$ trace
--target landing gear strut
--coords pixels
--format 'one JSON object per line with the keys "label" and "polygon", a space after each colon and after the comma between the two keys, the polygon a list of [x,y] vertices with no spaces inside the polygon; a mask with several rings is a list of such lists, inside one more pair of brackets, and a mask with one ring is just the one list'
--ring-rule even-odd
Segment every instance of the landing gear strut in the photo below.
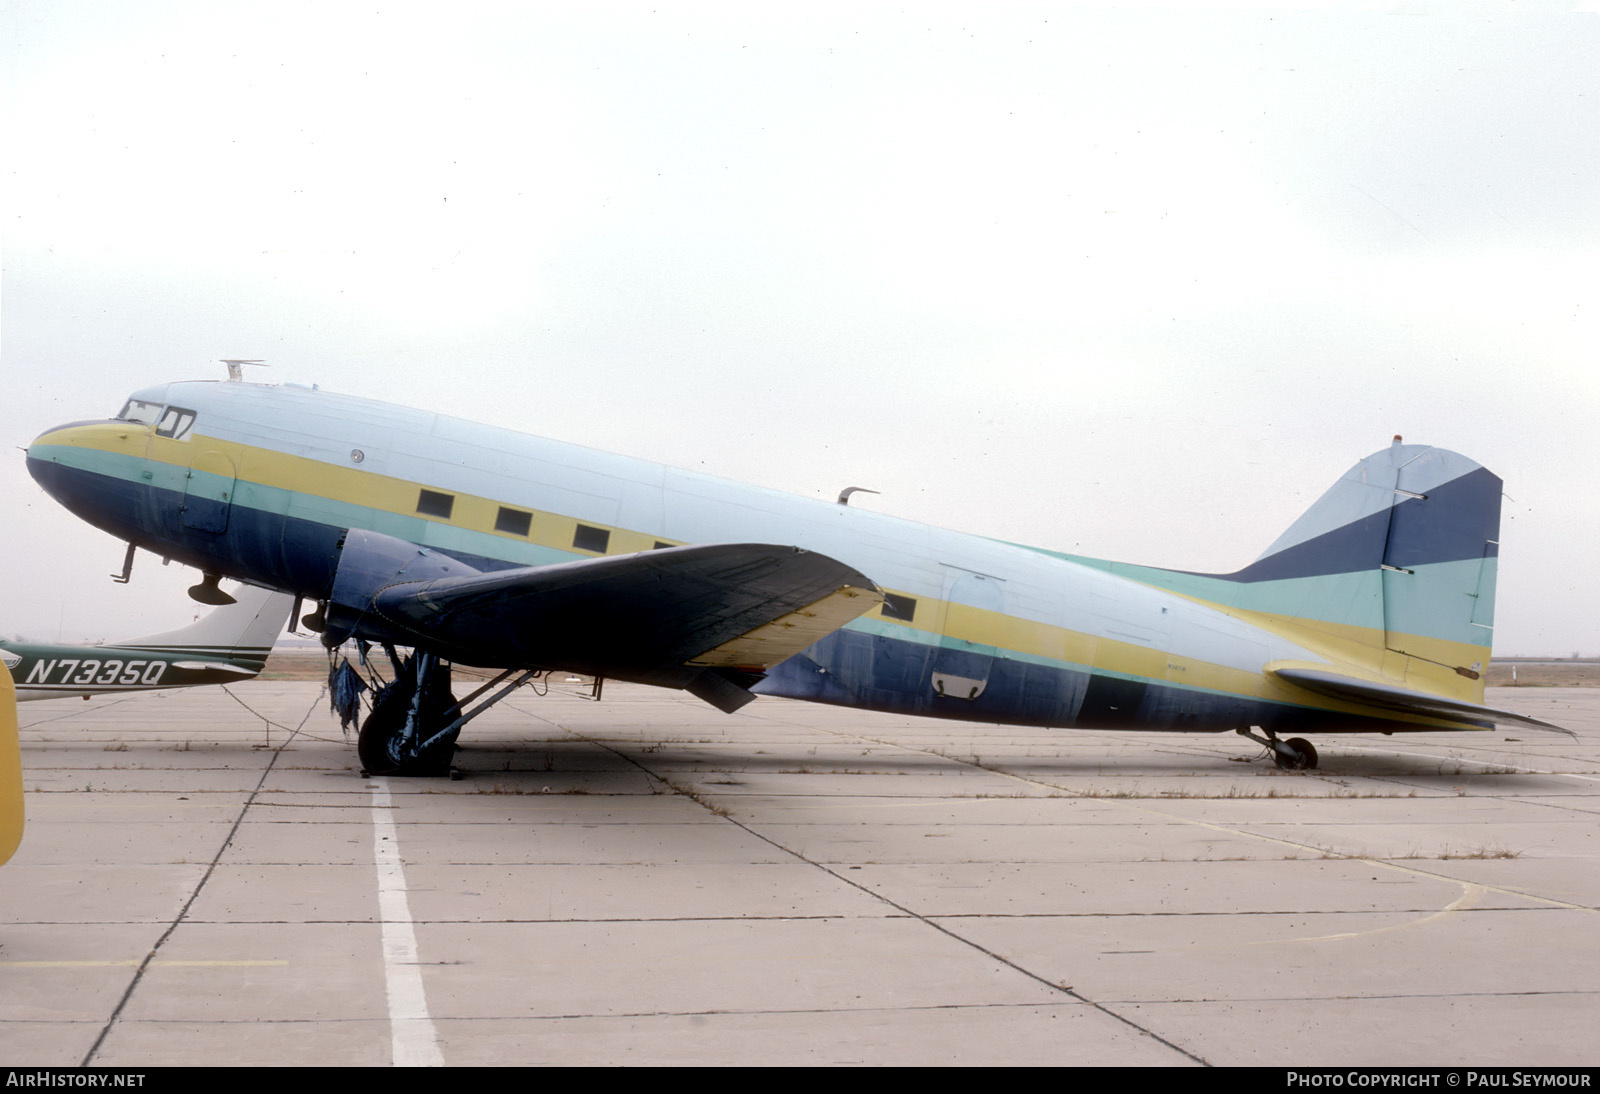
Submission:
{"label": "landing gear strut", "polygon": [[400,667],[395,680],[380,692],[358,735],[358,754],[366,771],[371,775],[447,776],[459,730],[460,708],[450,691],[450,669],[440,665],[435,655],[419,650]]}
{"label": "landing gear strut", "polygon": [[1275,765],[1281,770],[1308,770],[1317,768],[1318,758],[1316,750],[1309,741],[1298,737],[1280,741],[1272,729],[1265,730],[1265,737],[1253,733],[1250,727],[1240,727],[1236,732],[1261,744],[1271,752]]}
{"label": "landing gear strut", "polygon": [[529,669],[469,710],[464,709],[517,672],[507,669],[458,702],[451,693],[451,671],[435,654],[419,649],[403,663],[390,645],[384,645],[396,672],[394,681],[379,691],[358,736],[358,754],[367,774],[432,777],[449,775],[450,763],[462,726],[526,683],[543,675],[543,670]]}

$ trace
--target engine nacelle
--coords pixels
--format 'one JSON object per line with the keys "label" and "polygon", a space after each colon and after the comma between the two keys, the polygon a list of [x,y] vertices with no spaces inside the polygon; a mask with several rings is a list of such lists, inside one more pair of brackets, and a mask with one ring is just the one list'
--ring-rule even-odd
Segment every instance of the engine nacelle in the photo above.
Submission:
{"label": "engine nacelle", "polygon": [[328,600],[322,643],[330,649],[353,637],[412,646],[425,643],[428,636],[401,621],[385,617],[379,603],[379,594],[397,587],[413,587],[436,579],[477,575],[482,571],[434,550],[389,535],[351,528],[344,535]]}

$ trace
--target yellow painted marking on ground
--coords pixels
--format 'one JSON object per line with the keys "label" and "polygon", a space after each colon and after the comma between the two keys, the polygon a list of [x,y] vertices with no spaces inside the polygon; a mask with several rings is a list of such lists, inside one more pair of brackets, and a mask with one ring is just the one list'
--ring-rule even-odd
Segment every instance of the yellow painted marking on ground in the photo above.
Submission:
{"label": "yellow painted marking on ground", "polygon": [[[1346,854],[1315,845],[1185,817],[1123,799],[1108,799],[1082,794],[1083,798],[1107,801],[1169,821],[1174,821],[1229,835],[1238,836],[1325,856],[1329,859],[1358,862],[1420,877],[1466,886],[1477,884],[1388,859],[1356,854]],[[1566,909],[1600,914],[1600,909],[1506,888],[1480,884],[1481,889]],[[1036,781],[1023,776],[1009,776],[1027,782]],[[1056,787],[1070,794],[1070,789]]]}
{"label": "yellow painted marking on ground", "polygon": [[[1319,858],[1363,863],[1375,867],[1461,886],[1464,894],[1451,904],[1418,920],[1362,932],[1316,938],[1263,940],[1268,942],[1314,941],[1357,937],[1427,923],[1471,906],[1464,903],[1468,896],[1478,897],[1469,891],[1490,892],[1564,909],[1600,914],[1600,909],[1505,887],[1471,882],[1383,858],[1336,852],[1324,847],[1178,815],[1124,798],[1114,798],[1061,786],[1040,779],[985,765],[972,764],[985,772],[1049,791],[1055,795],[1103,802],[1163,820],[1315,854]],[[960,765],[968,762],[937,751],[859,734],[835,734],[871,743],[937,757]]]}
{"label": "yellow painted marking on ground", "polygon": [[1441,910],[1404,923],[1393,924],[1364,931],[1344,932],[1326,935],[1272,940],[1259,940],[1249,944],[1262,945],[1297,942],[1341,941],[1366,937],[1418,927],[1441,920],[1476,905],[1487,890],[1483,886],[1470,882],[1460,881],[1463,891],[1459,898]]}
{"label": "yellow painted marking on ground", "polygon": [[[15,968],[77,968],[138,967],[143,963],[143,959],[107,959],[103,960],[58,960],[52,961],[0,960],[0,966]],[[285,967],[291,963],[284,960],[155,960],[148,963],[153,967]]]}

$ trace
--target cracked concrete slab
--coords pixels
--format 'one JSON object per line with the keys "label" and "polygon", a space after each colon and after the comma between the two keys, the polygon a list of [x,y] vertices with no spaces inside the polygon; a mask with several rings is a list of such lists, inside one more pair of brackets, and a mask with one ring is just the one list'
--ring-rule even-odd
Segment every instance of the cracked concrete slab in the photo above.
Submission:
{"label": "cracked concrete slab", "polygon": [[17,857],[0,871],[0,1058],[21,1065],[385,1064],[425,1040],[446,1064],[1594,1064],[1600,971],[1600,689],[1517,689],[1488,699],[1574,726],[1577,741],[1525,733],[1320,738],[1316,772],[1280,773],[1237,736],[1054,731],[904,718],[764,699],[729,717],[679,693],[609,684],[600,704],[558,684],[543,698],[521,692],[470,725],[455,780],[369,780],[315,684],[258,681],[219,689],[25,706],[21,717],[29,828]]}

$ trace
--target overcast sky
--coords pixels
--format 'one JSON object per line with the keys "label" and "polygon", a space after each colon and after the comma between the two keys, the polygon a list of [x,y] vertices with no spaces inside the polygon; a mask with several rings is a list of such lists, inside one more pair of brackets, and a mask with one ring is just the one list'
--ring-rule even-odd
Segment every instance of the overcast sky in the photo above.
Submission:
{"label": "overcast sky", "polygon": [[[1594,16],[1411,4],[1405,13],[1275,9],[1210,13],[1037,5],[609,4],[105,4],[11,0],[1,8],[0,439],[15,447],[60,422],[113,414],[130,390],[166,380],[222,377],[221,357],[266,358],[258,379],[320,384],[825,498],[852,484],[883,491],[857,502],[892,514],[1053,548],[1187,569],[1232,570],[1250,561],[1357,459],[1395,435],[1463,451],[1506,479],[1496,652],[1600,655],[1599,619],[1600,23]],[[71,518],[32,484],[15,449],[1,465],[6,636],[127,637],[190,619],[192,574],[141,555],[132,586],[113,585],[123,546]]]}

